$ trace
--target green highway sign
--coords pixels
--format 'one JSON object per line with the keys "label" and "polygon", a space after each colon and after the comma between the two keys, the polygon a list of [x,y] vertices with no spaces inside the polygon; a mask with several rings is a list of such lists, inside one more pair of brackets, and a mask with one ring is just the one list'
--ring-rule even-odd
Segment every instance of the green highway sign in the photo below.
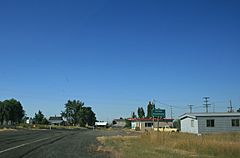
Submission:
{"label": "green highway sign", "polygon": [[153,109],[152,114],[153,117],[158,117],[165,118],[166,117],[166,113],[165,109],[161,109],[160,108],[156,109]]}

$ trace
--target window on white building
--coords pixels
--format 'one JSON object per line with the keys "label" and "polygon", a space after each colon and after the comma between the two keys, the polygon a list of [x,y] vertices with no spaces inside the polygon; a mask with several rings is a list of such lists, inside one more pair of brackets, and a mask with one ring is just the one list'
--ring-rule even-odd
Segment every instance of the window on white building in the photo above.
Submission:
{"label": "window on white building", "polygon": [[239,127],[240,126],[239,121],[239,119],[232,119],[232,127]]}
{"label": "window on white building", "polygon": [[194,120],[191,120],[191,127],[194,127]]}
{"label": "window on white building", "polygon": [[214,127],[215,126],[215,122],[212,118],[212,120],[206,120],[206,123],[207,127]]}
{"label": "window on white building", "polygon": [[153,123],[145,123],[145,127],[152,127],[153,125]]}

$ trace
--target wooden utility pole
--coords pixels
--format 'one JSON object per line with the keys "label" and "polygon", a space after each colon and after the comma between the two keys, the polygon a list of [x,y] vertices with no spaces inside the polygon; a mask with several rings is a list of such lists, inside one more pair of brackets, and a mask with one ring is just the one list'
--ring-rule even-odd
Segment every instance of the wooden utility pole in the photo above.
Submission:
{"label": "wooden utility pole", "polygon": [[231,112],[229,113],[233,112],[232,101],[230,99],[229,103],[228,112]]}
{"label": "wooden utility pole", "polygon": [[203,103],[204,107],[205,105],[206,113],[208,113],[208,109],[211,104],[207,103],[210,101],[208,101],[210,97],[203,97],[204,101],[204,105]]}
{"label": "wooden utility pole", "polygon": [[190,113],[192,113],[192,107],[195,105],[188,105],[190,109]]}

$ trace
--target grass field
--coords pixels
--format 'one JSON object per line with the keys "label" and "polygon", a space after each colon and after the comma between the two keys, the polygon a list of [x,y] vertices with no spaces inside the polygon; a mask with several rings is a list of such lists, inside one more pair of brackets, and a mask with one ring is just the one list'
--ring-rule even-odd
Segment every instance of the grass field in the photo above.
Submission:
{"label": "grass field", "polygon": [[197,158],[235,158],[240,157],[240,133],[213,134],[203,135],[199,136],[191,134],[177,133],[164,133],[152,132],[154,133],[143,134],[139,136],[126,136],[104,137],[99,137],[98,139],[101,143],[103,145],[98,148],[101,151],[111,152],[116,158],[188,158],[192,157]]}

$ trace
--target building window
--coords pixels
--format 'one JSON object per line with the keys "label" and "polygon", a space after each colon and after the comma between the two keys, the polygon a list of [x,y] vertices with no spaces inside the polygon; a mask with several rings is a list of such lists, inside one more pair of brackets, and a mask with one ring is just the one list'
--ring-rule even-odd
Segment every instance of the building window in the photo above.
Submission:
{"label": "building window", "polygon": [[239,119],[232,119],[232,127],[239,127]]}
{"label": "building window", "polygon": [[194,127],[194,120],[191,120],[191,127]]}
{"label": "building window", "polygon": [[145,127],[152,127],[153,125],[153,123],[145,123]]}
{"label": "building window", "polygon": [[214,127],[215,126],[214,123],[215,123],[214,120],[206,120],[207,124],[207,127]]}

